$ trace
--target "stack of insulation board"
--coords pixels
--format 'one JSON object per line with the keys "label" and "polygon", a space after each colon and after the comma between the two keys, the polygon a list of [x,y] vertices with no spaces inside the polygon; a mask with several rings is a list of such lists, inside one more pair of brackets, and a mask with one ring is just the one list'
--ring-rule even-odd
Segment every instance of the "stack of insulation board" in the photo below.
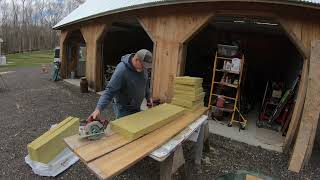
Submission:
{"label": "stack of insulation board", "polygon": [[203,101],[205,94],[203,91],[202,84],[203,80],[202,78],[185,76],[183,77],[176,77],[175,79],[174,92],[174,96],[172,100],[172,104],[181,106],[186,108],[188,109],[186,110],[193,111],[201,107],[203,107],[204,103]]}
{"label": "stack of insulation board", "polygon": [[31,160],[39,162],[46,164],[55,157],[64,149],[66,148],[66,145],[63,140],[64,138],[77,134],[79,130],[79,118],[72,117],[68,117],[53,128],[46,132],[42,135],[30,143],[27,147],[29,155]]}
{"label": "stack of insulation board", "polygon": [[165,125],[171,121],[183,115],[185,109],[181,107],[170,104],[165,103],[154,107],[147,110],[143,111],[127,116],[121,118],[111,122],[111,126],[112,130],[120,134],[129,140],[133,140],[138,138],[159,128]]}

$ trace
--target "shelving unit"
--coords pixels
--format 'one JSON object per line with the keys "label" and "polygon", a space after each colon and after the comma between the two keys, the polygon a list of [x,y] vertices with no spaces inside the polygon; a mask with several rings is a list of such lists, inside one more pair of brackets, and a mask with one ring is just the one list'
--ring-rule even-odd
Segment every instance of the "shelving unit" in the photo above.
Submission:
{"label": "shelving unit", "polygon": [[[230,128],[233,124],[234,123],[238,123],[242,129],[245,129],[247,122],[247,121],[240,112],[239,108],[237,107],[239,106],[240,88],[243,71],[244,59],[244,55],[242,55],[242,57],[240,61],[240,67],[239,71],[232,71],[228,69],[224,69],[225,67],[220,68],[221,64],[225,64],[224,60],[225,61],[232,62],[233,58],[225,57],[218,56],[218,53],[216,51],[213,70],[212,83],[210,92],[209,103],[209,107],[217,109],[221,111],[226,112],[232,113],[232,115],[230,121],[228,125]],[[229,100],[234,101],[232,110],[231,108],[222,107],[218,107],[212,103],[212,98],[214,97],[218,97]],[[235,89],[236,91],[234,96],[232,96],[221,93],[214,92],[215,87],[217,87],[219,86]],[[225,82],[223,77],[230,77],[228,76],[232,76],[235,77],[231,80],[238,83],[235,83]],[[237,113],[239,118],[235,119],[236,115]],[[221,73],[220,75],[217,73]]]}

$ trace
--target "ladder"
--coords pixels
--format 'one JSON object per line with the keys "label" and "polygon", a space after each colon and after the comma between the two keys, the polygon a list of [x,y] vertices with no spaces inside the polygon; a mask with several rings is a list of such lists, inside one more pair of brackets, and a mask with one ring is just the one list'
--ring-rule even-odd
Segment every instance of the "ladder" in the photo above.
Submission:
{"label": "ladder", "polygon": [[[232,115],[230,121],[228,124],[229,127],[232,127],[233,123],[237,123],[239,124],[241,129],[245,129],[247,122],[246,118],[240,113],[240,92],[241,82],[243,71],[244,59],[244,54],[240,60],[240,67],[239,71],[236,71],[226,70],[225,67],[226,62],[232,62],[233,58],[226,57],[220,56],[216,51],[213,70],[212,81],[208,106],[211,110],[214,108],[224,112],[228,112],[233,114]],[[219,107],[213,103],[212,98],[216,97],[216,99],[221,98],[226,99],[232,101],[234,101],[233,106],[233,108]],[[215,87],[228,88],[234,88],[236,91],[235,95],[232,96],[221,93],[215,92]],[[234,78],[232,79],[233,83],[229,81],[230,82],[226,82],[226,77],[228,77],[229,76],[233,76]],[[216,79],[220,79],[219,81]],[[237,81],[237,83],[234,82]]]}

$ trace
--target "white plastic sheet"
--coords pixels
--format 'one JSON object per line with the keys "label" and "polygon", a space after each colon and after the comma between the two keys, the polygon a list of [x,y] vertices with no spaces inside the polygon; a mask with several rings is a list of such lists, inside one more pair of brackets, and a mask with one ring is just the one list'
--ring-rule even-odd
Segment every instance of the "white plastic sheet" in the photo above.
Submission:
{"label": "white plastic sheet", "polygon": [[31,160],[29,155],[28,154],[25,158],[25,161],[32,169],[35,174],[42,176],[50,176],[54,177],[61,173],[67,169],[72,165],[78,161],[79,159],[70,149],[66,148],[60,153],[52,160],[47,164],[43,164],[43,163]]}

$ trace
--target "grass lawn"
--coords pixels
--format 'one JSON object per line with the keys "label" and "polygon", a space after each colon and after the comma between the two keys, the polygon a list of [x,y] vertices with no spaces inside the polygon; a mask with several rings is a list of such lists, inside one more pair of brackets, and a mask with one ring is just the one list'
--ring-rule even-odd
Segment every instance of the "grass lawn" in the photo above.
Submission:
{"label": "grass lawn", "polygon": [[23,53],[9,54],[6,55],[8,65],[2,66],[0,66],[0,71],[1,69],[2,68],[12,68],[21,67],[38,66],[42,64],[52,64],[53,62],[54,53],[53,50],[42,50],[40,51],[27,52]]}

